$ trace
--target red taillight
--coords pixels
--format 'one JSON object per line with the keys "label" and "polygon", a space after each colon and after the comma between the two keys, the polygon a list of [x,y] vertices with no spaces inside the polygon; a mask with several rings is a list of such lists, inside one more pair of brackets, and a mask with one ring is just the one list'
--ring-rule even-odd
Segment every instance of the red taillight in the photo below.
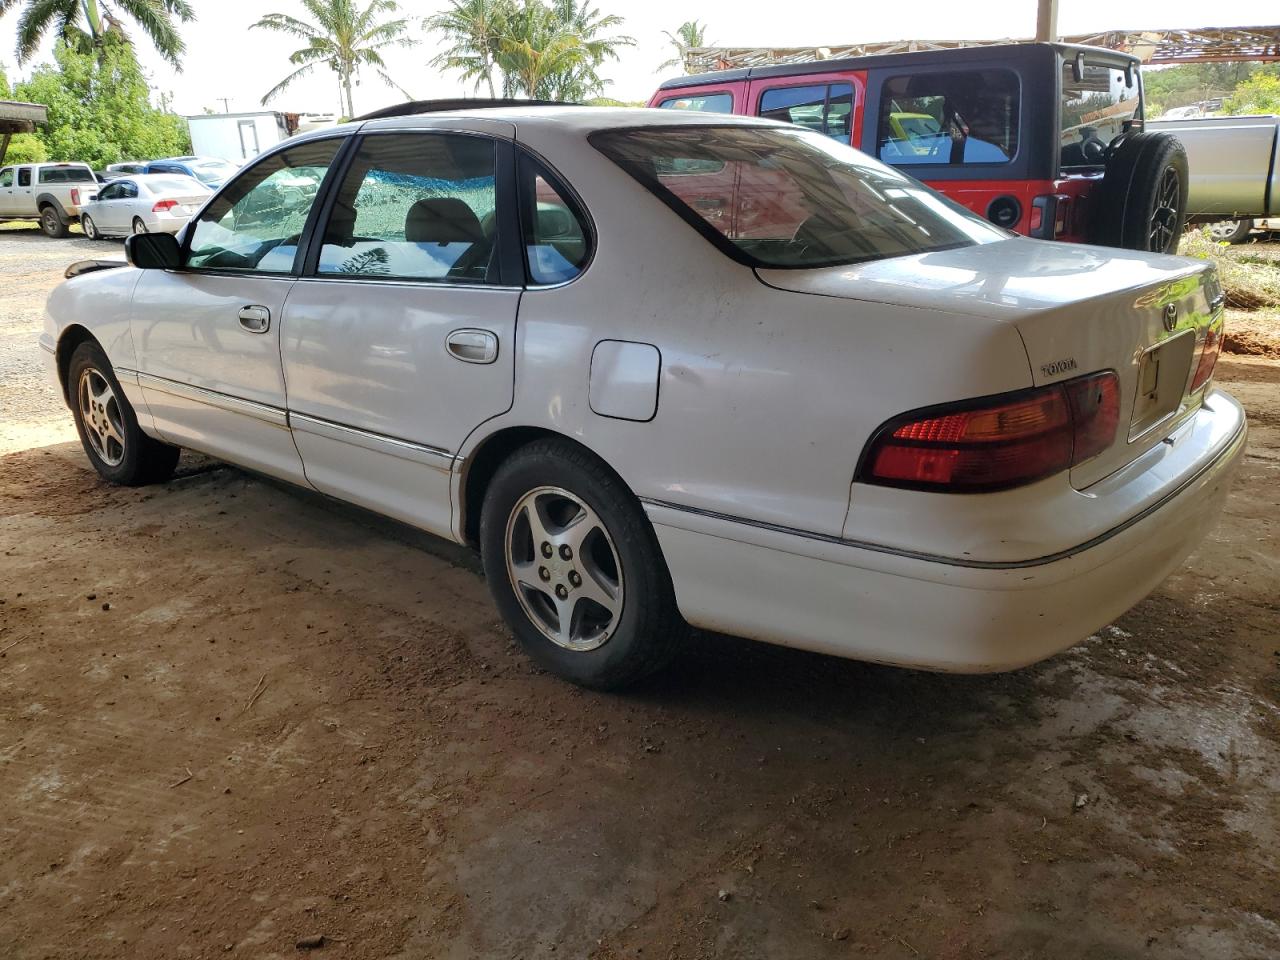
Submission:
{"label": "red taillight", "polygon": [[70,191],[72,205],[76,206],[80,206],[80,194],[78,188],[72,188]]}
{"label": "red taillight", "polygon": [[1199,358],[1188,392],[1194,392],[1204,386],[1211,377],[1221,349],[1224,332],[1223,325],[1220,321],[1207,329],[1205,338],[1200,348]]}
{"label": "red taillight", "polygon": [[1027,484],[1067,469],[1102,452],[1114,442],[1119,420],[1119,383],[1114,372],[1105,372],[1050,386],[958,404],[920,414],[912,413],[894,419],[879,430],[863,459],[858,479],[866,483],[949,492],[988,492]]}
{"label": "red taillight", "polygon": [[153,212],[158,213],[170,210],[178,205],[178,201],[171,199],[165,199],[157,202],[153,207]]}

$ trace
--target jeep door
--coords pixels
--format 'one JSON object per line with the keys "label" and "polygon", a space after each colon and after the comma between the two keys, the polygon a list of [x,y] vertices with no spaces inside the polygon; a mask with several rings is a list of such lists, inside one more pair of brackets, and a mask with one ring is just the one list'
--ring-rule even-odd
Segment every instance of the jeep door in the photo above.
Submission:
{"label": "jeep door", "polygon": [[513,394],[515,321],[523,280],[514,225],[511,125],[494,121],[414,119],[414,132],[386,129],[362,135],[318,227],[309,260],[285,307],[282,353],[291,428],[311,486],[442,535],[451,533],[450,482],[455,453],[475,426],[509,409]]}
{"label": "jeep door", "polygon": [[345,136],[306,140],[265,156],[229,184],[188,229],[179,270],[143,270],[134,293],[131,327],[138,365],[137,375],[156,430],[171,442],[216,455],[295,482],[304,482],[301,462],[287,426],[284,382],[280,361],[280,322],[321,188]]}

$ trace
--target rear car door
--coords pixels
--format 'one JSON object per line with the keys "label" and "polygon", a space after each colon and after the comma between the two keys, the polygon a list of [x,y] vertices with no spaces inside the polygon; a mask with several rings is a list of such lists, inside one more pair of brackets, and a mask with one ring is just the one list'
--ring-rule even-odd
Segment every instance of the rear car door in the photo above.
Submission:
{"label": "rear car door", "polygon": [[512,403],[514,329],[523,280],[514,223],[511,125],[489,120],[443,121],[450,129],[432,129],[433,121],[418,119],[413,132],[393,128],[365,134],[352,150],[350,164],[330,201],[302,278],[290,296],[284,316],[282,350],[292,431],[310,483],[316,488],[443,535],[451,532],[450,477],[456,451],[476,425],[506,411]]}
{"label": "rear car door", "polygon": [[287,427],[284,382],[280,362],[280,320],[301,259],[299,252],[323,185],[345,136],[302,141],[266,156],[227,186],[187,231],[180,270],[143,270],[135,289],[131,326],[138,366],[137,375],[157,432],[172,442],[216,455],[291,481],[304,482],[301,462]]}

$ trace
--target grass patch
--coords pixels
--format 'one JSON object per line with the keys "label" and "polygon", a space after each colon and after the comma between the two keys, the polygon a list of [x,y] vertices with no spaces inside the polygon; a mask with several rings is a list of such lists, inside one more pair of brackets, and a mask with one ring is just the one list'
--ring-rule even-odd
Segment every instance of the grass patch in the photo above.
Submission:
{"label": "grass patch", "polygon": [[1280,249],[1274,244],[1244,244],[1235,246],[1213,240],[1206,227],[1186,231],[1179,250],[1182,255],[1214,262],[1227,299],[1227,306],[1240,310],[1265,310],[1280,307]]}

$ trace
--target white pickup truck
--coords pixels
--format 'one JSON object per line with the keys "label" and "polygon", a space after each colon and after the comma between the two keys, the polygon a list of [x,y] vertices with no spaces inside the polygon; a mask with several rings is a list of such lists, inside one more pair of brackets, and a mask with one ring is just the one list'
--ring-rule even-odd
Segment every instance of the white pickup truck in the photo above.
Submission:
{"label": "white pickup truck", "polygon": [[1187,154],[1189,170],[1187,215],[1189,223],[1212,223],[1215,238],[1238,243],[1248,237],[1252,229],[1280,229],[1280,116],[1252,116],[1176,119],[1147,121],[1143,129],[1175,135],[1181,142]]}
{"label": "white pickup truck", "polygon": [[79,219],[81,205],[96,198],[99,185],[93,170],[84,163],[37,163],[0,167],[0,223],[15,220],[37,220],[45,234],[54,238],[66,237],[70,223]]}

